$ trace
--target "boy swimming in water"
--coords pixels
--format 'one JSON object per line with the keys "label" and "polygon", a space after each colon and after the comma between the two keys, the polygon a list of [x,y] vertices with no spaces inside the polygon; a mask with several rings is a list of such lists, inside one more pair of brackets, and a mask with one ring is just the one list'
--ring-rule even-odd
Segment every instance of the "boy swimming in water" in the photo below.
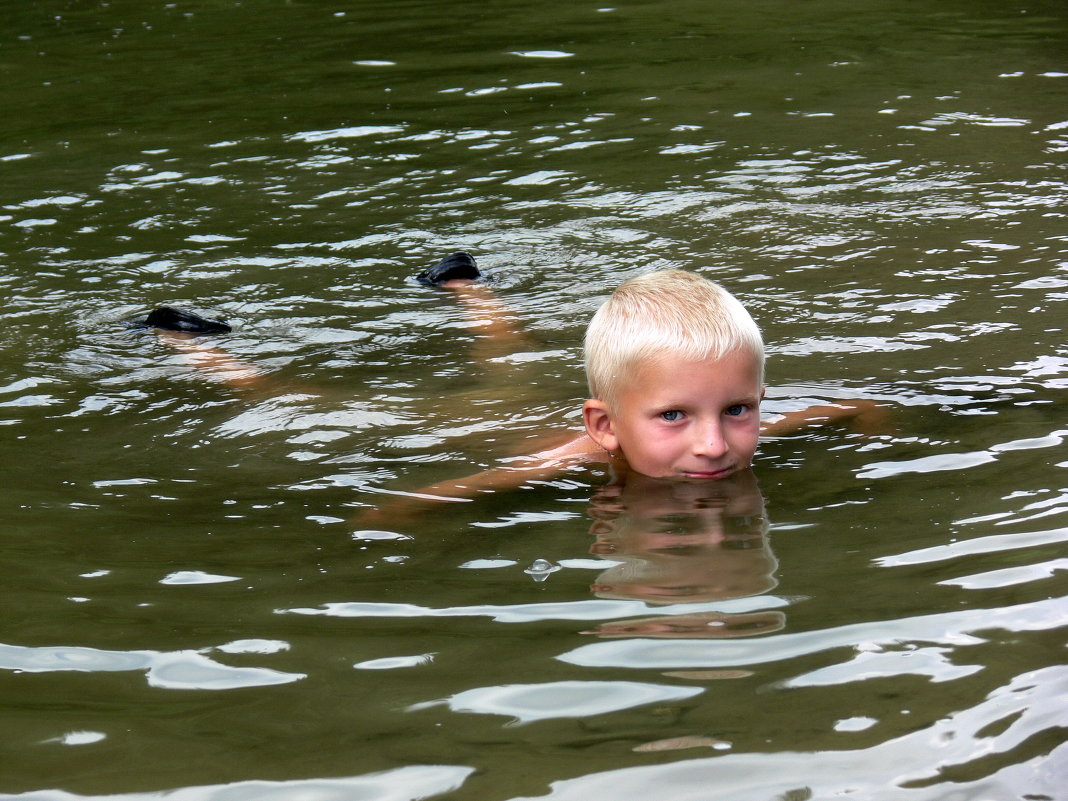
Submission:
{"label": "boy swimming in water", "polygon": [[[585,367],[591,397],[583,404],[584,433],[560,446],[533,454],[507,467],[493,469],[463,479],[439,483],[422,492],[445,499],[475,496],[481,492],[516,486],[528,480],[549,478],[572,462],[609,461],[618,481],[632,471],[651,478],[691,481],[720,480],[749,468],[761,434],[778,435],[834,420],[851,420],[862,427],[877,422],[883,413],[872,401],[848,401],[791,412],[762,424],[759,407],[764,395],[764,347],[760,330],[745,307],[723,287],[691,272],[668,270],[637,276],[618,287],[592,318],[585,336]],[[459,280],[450,286],[462,289],[467,283]]]}
{"label": "boy swimming in water", "polygon": [[[759,328],[743,305],[722,286],[690,272],[668,270],[637,276],[618,287],[590,321],[585,338],[585,365],[590,393],[582,408],[585,432],[565,443],[475,475],[433,485],[417,494],[424,499],[457,500],[554,476],[572,464],[588,461],[609,462],[618,481],[632,471],[654,479],[701,481],[724,479],[750,467],[760,434],[777,435],[838,419],[849,419],[865,428],[884,414],[872,401],[846,401],[789,413],[762,424],[759,407],[764,394],[764,346]],[[420,274],[417,281],[448,289],[490,328],[491,340],[503,338],[493,331],[511,329],[500,320],[499,305],[475,283],[480,275],[469,254],[457,252]],[[195,350],[201,367],[218,370],[232,384],[256,379],[226,361],[225,354],[184,341],[174,343],[184,350]]]}

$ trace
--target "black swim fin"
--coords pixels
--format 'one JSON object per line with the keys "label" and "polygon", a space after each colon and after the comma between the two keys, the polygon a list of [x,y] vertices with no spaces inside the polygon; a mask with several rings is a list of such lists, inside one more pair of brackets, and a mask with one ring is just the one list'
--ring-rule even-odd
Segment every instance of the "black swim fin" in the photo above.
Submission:
{"label": "black swim fin", "polygon": [[231,326],[221,321],[202,317],[190,311],[166,306],[153,309],[145,318],[131,322],[131,328],[154,328],[164,330],[196,334],[227,333],[232,330]]}
{"label": "black swim fin", "polygon": [[476,265],[475,260],[470,253],[459,251],[451,254],[422,272],[415,279],[420,283],[427,286],[438,286],[447,281],[458,279],[476,280],[482,276]]}

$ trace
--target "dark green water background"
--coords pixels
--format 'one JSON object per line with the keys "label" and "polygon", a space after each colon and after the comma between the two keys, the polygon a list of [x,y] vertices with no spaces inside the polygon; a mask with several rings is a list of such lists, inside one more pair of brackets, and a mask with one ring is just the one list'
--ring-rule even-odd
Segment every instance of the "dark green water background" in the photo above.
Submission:
{"label": "dark green water background", "polygon": [[[0,628],[0,794],[17,799],[513,799],[972,799],[1068,799],[1065,543],[1068,539],[1068,218],[1068,13],[1062,0],[833,1],[482,2],[115,2],[2,0],[0,32],[0,507],[4,621]],[[771,530],[736,547],[681,547],[667,557],[642,550],[642,502],[622,502],[621,566],[593,552],[606,475],[591,469],[368,530],[347,521],[391,496],[492,465],[539,433],[578,424],[581,329],[597,304],[625,277],[657,267],[684,267],[721,280],[750,307],[769,341],[769,412],[842,397],[881,398],[893,411],[889,425],[868,435],[834,428],[764,443],[755,467]],[[462,312],[409,277],[457,247],[473,251],[532,334],[528,348],[506,361],[472,367]],[[218,345],[269,372],[272,393],[241,395],[194,371],[152,335],[124,330],[121,320],[162,303],[193,306],[235,323]],[[674,605],[606,596],[605,584],[654,563],[687,587]],[[648,636],[695,615],[745,637]],[[759,510],[711,525],[759,527]],[[540,558],[560,569],[539,577],[524,571]]]}

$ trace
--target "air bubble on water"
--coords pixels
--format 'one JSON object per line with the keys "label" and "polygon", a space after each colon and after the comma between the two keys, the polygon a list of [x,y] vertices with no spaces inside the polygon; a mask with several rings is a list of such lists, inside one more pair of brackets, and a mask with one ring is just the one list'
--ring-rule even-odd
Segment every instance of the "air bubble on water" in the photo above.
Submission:
{"label": "air bubble on water", "polygon": [[561,569],[560,565],[555,565],[548,560],[539,558],[534,560],[530,566],[523,571],[530,575],[535,581],[540,582],[545,581],[550,574]]}

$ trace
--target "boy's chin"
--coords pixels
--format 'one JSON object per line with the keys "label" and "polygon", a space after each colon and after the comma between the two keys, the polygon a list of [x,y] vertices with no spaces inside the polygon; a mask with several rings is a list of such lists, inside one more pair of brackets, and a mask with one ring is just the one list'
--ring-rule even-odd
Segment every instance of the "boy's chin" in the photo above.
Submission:
{"label": "boy's chin", "polygon": [[689,471],[647,472],[631,467],[631,472],[642,479],[659,481],[705,482],[722,480],[735,475],[740,472],[739,468],[733,466],[713,471],[701,470]]}

